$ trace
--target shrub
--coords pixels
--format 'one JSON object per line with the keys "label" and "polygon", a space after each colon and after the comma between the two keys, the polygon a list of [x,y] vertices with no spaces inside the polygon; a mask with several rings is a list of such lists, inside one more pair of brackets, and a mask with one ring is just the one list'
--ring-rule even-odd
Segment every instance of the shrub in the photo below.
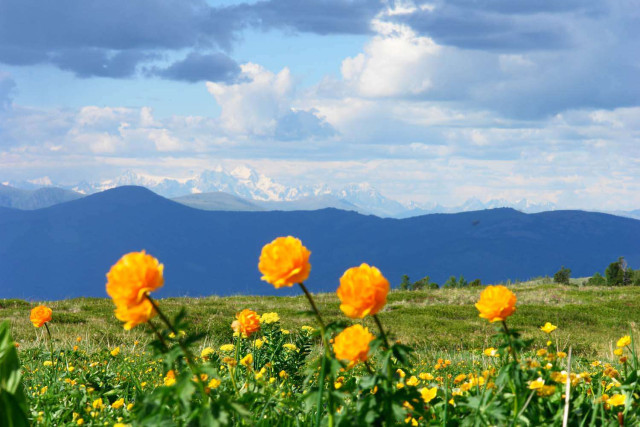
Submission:
{"label": "shrub", "polygon": [[571,273],[571,269],[566,268],[562,265],[561,269],[554,274],[554,282],[556,283],[568,285],[570,282]]}

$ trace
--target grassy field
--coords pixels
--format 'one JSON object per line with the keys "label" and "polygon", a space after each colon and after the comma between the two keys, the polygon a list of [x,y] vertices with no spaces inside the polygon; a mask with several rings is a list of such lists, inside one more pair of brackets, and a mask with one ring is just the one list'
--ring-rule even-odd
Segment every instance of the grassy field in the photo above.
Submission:
{"label": "grassy field", "polygon": [[[640,320],[640,287],[621,287],[617,288],[562,286],[541,280],[515,285],[511,287],[518,297],[517,311],[510,319],[511,326],[522,330],[524,337],[536,339],[536,344],[543,345],[546,336],[536,328],[548,321],[560,327],[554,334],[559,348],[572,347],[576,357],[614,359],[615,339],[635,331]],[[388,303],[380,316],[394,338],[415,347],[424,356],[439,357],[453,352],[481,350],[491,345],[490,340],[495,328],[479,317],[474,305],[482,288],[464,288],[411,291],[394,291],[389,294]],[[257,297],[245,296],[193,298],[172,298],[160,300],[162,307],[172,316],[182,305],[188,308],[188,319],[193,331],[207,334],[200,346],[215,346],[232,341],[230,322],[235,314],[246,307],[261,313],[275,311],[281,316],[283,327],[296,329],[305,324],[314,325],[314,320],[303,295],[295,297]],[[58,346],[71,347],[79,335],[85,346],[97,348],[112,347],[148,339],[141,326],[127,333],[113,314],[113,303],[107,298],[80,298],[45,303],[54,310],[51,331]],[[29,321],[29,311],[36,304],[18,300],[0,300],[0,320],[9,319],[14,337],[23,349],[44,345],[44,329],[36,330]],[[321,311],[329,320],[342,319],[336,294],[317,294],[316,300]],[[364,322],[372,328],[373,322],[369,319]]]}

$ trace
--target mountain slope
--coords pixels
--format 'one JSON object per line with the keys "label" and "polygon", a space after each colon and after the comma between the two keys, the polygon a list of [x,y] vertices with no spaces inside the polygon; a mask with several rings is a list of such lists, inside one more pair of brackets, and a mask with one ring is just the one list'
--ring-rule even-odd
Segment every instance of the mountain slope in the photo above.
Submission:
{"label": "mountain slope", "polygon": [[193,208],[205,210],[218,211],[260,211],[264,209],[259,206],[245,199],[222,192],[210,192],[206,193],[194,194],[172,198],[171,200]]}
{"label": "mountain slope", "polygon": [[83,195],[72,191],[53,187],[45,187],[34,190],[28,190],[20,189],[5,185],[0,184],[0,206],[28,210],[38,209],[77,199],[83,197]]}
{"label": "mountain slope", "polygon": [[166,283],[159,295],[207,295],[297,293],[296,288],[276,290],[260,280],[257,263],[262,246],[276,237],[289,234],[300,237],[312,252],[312,271],[307,285],[314,291],[334,291],[344,269],[365,262],[378,266],[394,285],[404,273],[416,279],[428,275],[440,284],[449,276],[463,274],[468,279],[481,278],[485,283],[554,273],[562,265],[572,268],[574,276],[589,275],[623,255],[632,267],[640,267],[640,221],[603,214],[578,211],[559,211],[527,215],[508,208],[456,214],[435,214],[401,220],[381,218],[333,209],[301,212],[232,212],[196,210],[166,199],[140,187],[121,187],[34,212],[0,208],[0,298],[57,299],[74,296],[104,296],[105,274],[122,254],[144,248],[165,264]]}

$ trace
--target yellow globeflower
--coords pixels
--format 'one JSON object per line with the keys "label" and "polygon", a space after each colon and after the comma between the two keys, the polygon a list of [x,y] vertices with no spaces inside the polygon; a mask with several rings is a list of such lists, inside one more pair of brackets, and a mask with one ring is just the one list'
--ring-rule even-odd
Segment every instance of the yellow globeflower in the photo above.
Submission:
{"label": "yellow globeflower", "polygon": [[528,388],[532,390],[538,390],[542,388],[545,384],[545,382],[540,376],[538,379],[529,383],[529,387]]}
{"label": "yellow globeflower", "polygon": [[220,351],[225,352],[230,352],[234,350],[235,348],[236,347],[232,344],[225,344],[220,347]]}
{"label": "yellow globeflower", "polygon": [[241,333],[243,337],[248,337],[260,329],[260,316],[254,311],[247,309],[245,309],[240,312],[236,314],[236,320],[232,322],[231,328],[237,333]]}
{"label": "yellow globeflower", "polygon": [[437,387],[430,388],[430,389],[425,387],[425,388],[418,389],[420,393],[422,398],[425,403],[428,403],[436,397],[437,393]]}
{"label": "yellow globeflower", "polygon": [[546,322],[544,326],[540,327],[541,331],[545,332],[545,333],[549,334],[558,328],[554,325],[549,322]]}
{"label": "yellow globeflower", "polygon": [[30,315],[30,320],[35,327],[39,328],[43,326],[46,322],[50,322],[52,318],[52,311],[49,307],[42,305],[32,308]]}
{"label": "yellow globeflower", "polygon": [[173,386],[176,382],[176,375],[174,370],[169,370],[164,378],[164,385],[168,387]]}
{"label": "yellow globeflower", "polygon": [[111,406],[114,409],[118,409],[124,406],[124,398],[120,398],[112,403]]}
{"label": "yellow globeflower", "polygon": [[266,324],[271,324],[280,321],[280,319],[278,313],[274,312],[269,312],[271,313],[264,313],[260,318],[260,322]]}
{"label": "yellow globeflower", "polygon": [[221,381],[215,378],[212,378],[208,384],[207,387],[211,389],[215,389],[219,387],[221,383]]}
{"label": "yellow globeflower", "polygon": [[354,267],[347,270],[340,279],[340,285],[337,291],[337,295],[341,302],[340,308],[347,317],[354,318],[362,318],[368,315],[373,315],[383,308],[386,303],[387,297],[390,287],[389,282],[376,267],[363,263],[358,267]]}
{"label": "yellow globeflower", "polygon": [[206,360],[210,359],[209,358],[214,352],[213,348],[209,347],[205,347],[201,352],[201,358]]}
{"label": "yellow globeflower", "polygon": [[253,364],[254,358],[253,360],[253,355],[250,353],[248,354],[240,360],[240,364],[246,367],[251,367]]}
{"label": "yellow globeflower", "polygon": [[334,338],[333,348],[336,358],[350,362],[354,364],[358,362],[367,360],[368,354],[370,349],[369,344],[375,337],[365,328],[358,324],[349,327],[345,329]]}
{"label": "yellow globeflower", "polygon": [[617,341],[617,347],[625,347],[630,345],[631,343],[631,337],[627,335],[621,338]]}
{"label": "yellow globeflower", "polygon": [[163,275],[163,265],[155,258],[142,251],[125,254],[111,269],[107,275],[106,291],[116,306],[115,314],[118,319],[125,322],[124,328],[128,330],[141,323],[146,322],[156,314],[151,302],[146,298],[147,294],[163,286],[164,282]]}
{"label": "yellow globeflower", "polygon": [[300,240],[291,236],[279,237],[263,247],[259,260],[258,268],[263,275],[261,279],[271,284],[276,288],[286,287],[290,287],[295,284],[304,282],[308,278],[311,268],[309,258],[311,253],[307,248],[303,246]]}
{"label": "yellow globeflower", "polygon": [[626,400],[626,396],[621,394],[616,394],[606,400],[606,403],[612,406],[620,406],[625,405]]}
{"label": "yellow globeflower", "polygon": [[504,286],[500,285],[494,286],[489,285],[482,292],[479,300],[475,305],[479,312],[480,312],[479,317],[484,318],[492,322],[502,321],[511,315],[517,309],[515,307],[517,299],[514,293]]}

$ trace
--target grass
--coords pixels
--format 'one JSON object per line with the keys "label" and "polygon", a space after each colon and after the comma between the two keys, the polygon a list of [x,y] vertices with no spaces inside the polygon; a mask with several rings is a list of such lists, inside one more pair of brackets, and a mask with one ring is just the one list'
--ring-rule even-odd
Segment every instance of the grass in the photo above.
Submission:
{"label": "grass", "polygon": [[[559,327],[554,336],[560,349],[572,346],[575,357],[614,359],[613,351],[617,338],[635,331],[640,320],[640,311],[632,309],[640,305],[640,287],[620,287],[616,288],[561,286],[542,279],[512,286],[518,298],[517,312],[509,319],[511,326],[522,330],[524,338],[533,338],[542,346],[547,337],[536,328],[548,321]],[[462,288],[412,291],[394,291],[389,294],[388,303],[380,317],[395,339],[414,346],[423,357],[430,357],[449,352],[479,350],[490,346],[494,328],[478,317],[474,304],[482,288]],[[217,346],[231,341],[232,331],[229,326],[236,312],[248,307],[261,313],[275,311],[280,315],[284,326],[294,329],[306,324],[314,326],[314,320],[304,295],[294,297],[259,297],[248,296],[189,298],[171,298],[160,300],[161,307],[172,316],[184,305],[188,310],[188,322],[194,332],[206,333],[206,337],[201,345]],[[148,336],[140,327],[128,332],[123,330],[120,322],[114,317],[112,302],[106,298],[79,298],[45,303],[54,310],[51,330],[57,345],[72,346],[79,335],[85,346],[100,348],[132,343],[137,340],[144,342]],[[0,300],[0,319],[9,319],[14,337],[22,348],[40,347],[45,339],[44,330],[37,330],[29,323],[29,311],[36,304],[18,300]],[[322,313],[329,320],[343,320],[335,294],[316,294],[315,298]],[[364,321],[370,328],[375,329],[371,319]]]}

